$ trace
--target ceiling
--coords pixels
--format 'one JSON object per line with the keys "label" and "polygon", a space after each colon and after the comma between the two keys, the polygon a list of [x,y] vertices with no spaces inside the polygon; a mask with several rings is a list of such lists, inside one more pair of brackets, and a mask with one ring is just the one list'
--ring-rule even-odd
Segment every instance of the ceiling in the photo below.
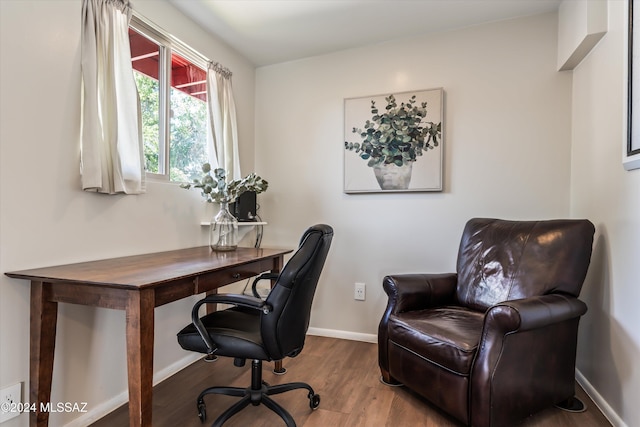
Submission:
{"label": "ceiling", "polygon": [[169,0],[174,6],[210,32],[216,35],[259,67],[361,46],[428,33],[439,32],[518,17],[543,13],[557,10],[560,0]]}

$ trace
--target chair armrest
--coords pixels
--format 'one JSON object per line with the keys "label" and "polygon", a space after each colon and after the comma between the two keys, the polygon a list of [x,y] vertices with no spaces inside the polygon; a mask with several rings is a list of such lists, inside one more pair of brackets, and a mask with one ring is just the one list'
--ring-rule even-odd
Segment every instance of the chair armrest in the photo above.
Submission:
{"label": "chair armrest", "polygon": [[495,327],[503,333],[530,330],[540,328],[566,320],[582,316],[587,310],[586,304],[575,297],[561,294],[551,294],[540,296],[502,302],[490,308],[487,312],[485,320],[485,327]]}
{"label": "chair armrest", "polygon": [[260,280],[274,280],[278,278],[279,277],[279,273],[266,272],[261,274],[254,279],[252,286],[252,293],[255,298],[260,298],[260,296],[257,291],[257,285]]}
{"label": "chair armrest", "polygon": [[201,300],[198,304],[220,303],[233,305],[260,310],[267,314],[272,310],[271,306],[261,299],[246,295],[238,294],[212,294]]}
{"label": "chair armrest", "polygon": [[217,347],[208,333],[199,315],[199,309],[203,304],[218,303],[229,304],[259,310],[266,314],[272,311],[272,307],[263,300],[249,296],[236,294],[212,294],[197,302],[192,309],[192,321],[195,327],[201,336],[206,345],[208,350],[208,354],[213,354],[217,351]]}
{"label": "chair armrest", "polygon": [[418,310],[435,306],[447,304],[452,302],[457,283],[457,273],[445,273],[443,274],[414,274],[392,275],[386,276],[383,280],[383,288],[389,297],[388,306],[390,310],[389,314],[394,314],[409,311]]}

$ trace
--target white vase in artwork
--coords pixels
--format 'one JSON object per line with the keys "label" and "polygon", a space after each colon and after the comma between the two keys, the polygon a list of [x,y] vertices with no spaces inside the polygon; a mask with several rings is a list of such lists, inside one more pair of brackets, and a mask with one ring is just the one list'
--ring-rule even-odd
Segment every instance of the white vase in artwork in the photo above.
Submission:
{"label": "white vase in artwork", "polygon": [[374,173],[379,185],[382,190],[407,190],[411,180],[412,168],[413,162],[408,162],[399,167],[395,163],[387,164],[378,164],[373,166]]}

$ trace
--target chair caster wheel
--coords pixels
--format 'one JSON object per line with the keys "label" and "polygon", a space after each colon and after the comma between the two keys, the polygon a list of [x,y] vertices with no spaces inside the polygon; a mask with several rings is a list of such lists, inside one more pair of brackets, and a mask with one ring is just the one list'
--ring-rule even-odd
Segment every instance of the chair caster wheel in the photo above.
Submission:
{"label": "chair caster wheel", "polygon": [[320,402],[320,395],[318,394],[314,394],[309,397],[310,401],[310,407],[312,410],[316,410],[319,406]]}
{"label": "chair caster wheel", "polygon": [[201,422],[204,423],[206,419],[207,415],[206,414],[206,408],[204,402],[199,402],[197,406],[198,406],[198,416]]}

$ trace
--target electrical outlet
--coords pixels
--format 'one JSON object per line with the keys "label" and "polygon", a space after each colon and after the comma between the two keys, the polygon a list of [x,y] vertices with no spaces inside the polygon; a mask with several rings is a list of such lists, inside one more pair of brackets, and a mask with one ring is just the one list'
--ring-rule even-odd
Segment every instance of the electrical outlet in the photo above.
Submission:
{"label": "electrical outlet", "polygon": [[17,383],[13,385],[0,390],[0,423],[4,422],[17,416],[20,414],[21,392],[21,383]]}
{"label": "electrical outlet", "polygon": [[356,282],[355,284],[354,293],[354,299],[357,300],[365,300],[365,283],[360,283]]}

